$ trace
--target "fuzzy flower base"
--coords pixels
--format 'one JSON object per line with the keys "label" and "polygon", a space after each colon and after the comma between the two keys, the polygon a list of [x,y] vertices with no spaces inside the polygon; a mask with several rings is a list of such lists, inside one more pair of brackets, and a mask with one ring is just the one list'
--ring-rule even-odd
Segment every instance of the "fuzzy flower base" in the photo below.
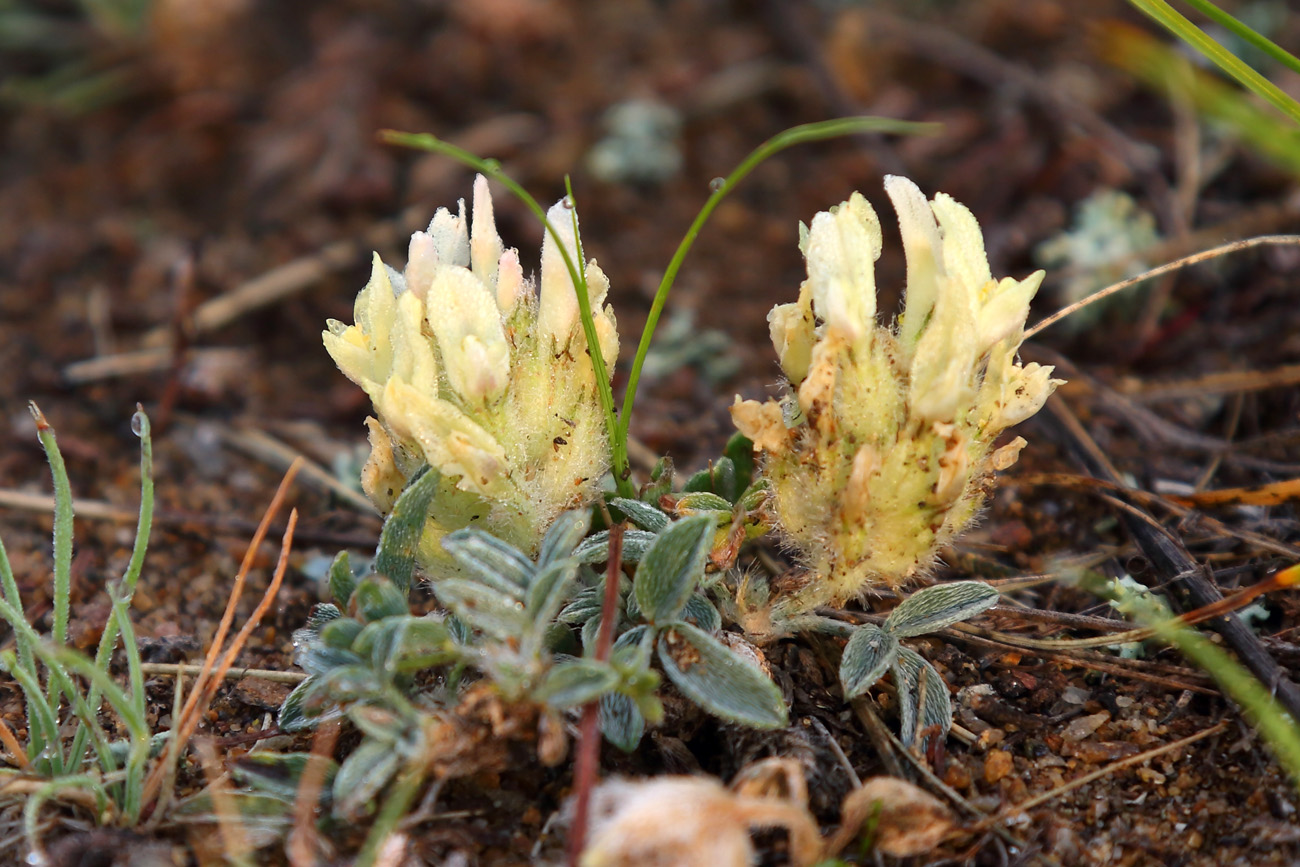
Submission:
{"label": "fuzzy flower base", "polygon": [[877,325],[874,268],[883,244],[877,213],[860,194],[816,217],[800,236],[808,273],[797,303],[776,306],[769,316],[772,339],[793,393],[779,402],[736,401],[731,413],[738,428],[765,454],[763,473],[771,482],[778,528],[811,569],[807,585],[776,605],[778,619],[844,600],[874,585],[897,586],[932,564],[939,548],[969,525],[985,501],[990,474],[1014,463],[1024,439],[993,449],[999,433],[1036,413],[1060,381],[1051,378],[1052,367],[1016,363],[1030,301],[1044,276],[1040,270],[1022,281],[992,278],[978,224],[968,209],[942,193],[929,203],[911,180],[890,176],[884,184],[899,217],[907,264],[906,305],[895,329]]}

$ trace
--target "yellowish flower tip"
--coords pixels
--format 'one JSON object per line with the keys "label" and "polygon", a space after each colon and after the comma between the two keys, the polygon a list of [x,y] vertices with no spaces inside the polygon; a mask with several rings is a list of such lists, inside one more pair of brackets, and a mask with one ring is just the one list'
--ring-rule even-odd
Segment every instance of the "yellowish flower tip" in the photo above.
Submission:
{"label": "yellowish flower tip", "polygon": [[876,212],[860,194],[816,217],[800,236],[808,273],[796,303],[776,306],[769,316],[772,340],[793,393],[780,402],[737,401],[731,410],[735,424],[766,455],[762,470],[772,485],[777,526],[817,576],[793,596],[777,603],[777,614],[792,616],[821,604],[838,603],[874,585],[897,586],[931,565],[939,548],[970,524],[985,501],[990,474],[1014,464],[1024,439],[993,449],[1001,431],[1035,414],[1061,380],[1051,379],[1052,367],[1016,363],[1030,301],[1044,277],[1040,270],[1021,280],[992,278],[978,224],[968,209],[942,192],[929,202],[911,180],[889,175],[884,184],[899,219],[907,267],[906,304],[895,328],[876,322],[874,263],[881,253],[882,235]]}
{"label": "yellowish flower tip", "polygon": [[[427,565],[444,559],[438,540],[448,532],[474,522],[524,550],[533,549],[557,514],[592,499],[611,459],[572,280],[553,238],[544,238],[539,293],[524,275],[517,249],[505,249],[497,230],[487,180],[480,175],[475,181],[472,213],[467,220],[463,200],[456,215],[439,208],[427,230],[412,234],[406,268],[400,273],[374,257],[370,280],[357,297],[352,326],[330,320],[322,340],[343,373],[367,391],[377,416],[367,420],[372,451],[361,478],[365,492],[381,511],[389,512],[408,479],[425,463],[439,470],[444,480],[430,511],[421,551]],[[576,267],[584,269],[602,354],[610,371],[618,355],[618,336],[612,311],[604,302],[609,283],[594,261],[581,263],[573,212],[558,203],[549,215]]]}

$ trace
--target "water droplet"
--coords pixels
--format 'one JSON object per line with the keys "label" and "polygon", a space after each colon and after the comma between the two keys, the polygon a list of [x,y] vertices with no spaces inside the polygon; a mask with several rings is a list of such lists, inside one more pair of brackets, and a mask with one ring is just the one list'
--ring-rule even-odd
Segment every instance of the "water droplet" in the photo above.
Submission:
{"label": "water droplet", "polygon": [[138,437],[143,437],[148,428],[148,421],[143,412],[137,411],[131,418],[130,426],[132,433]]}
{"label": "water droplet", "polygon": [[32,851],[25,857],[25,863],[34,867],[47,867],[50,862],[47,856],[42,852],[36,851]]}
{"label": "water droplet", "polygon": [[570,210],[574,209],[575,205],[572,197],[566,195],[562,200],[562,204],[564,208]]}
{"label": "water droplet", "polygon": [[710,181],[709,186],[710,190],[716,193],[721,191],[726,186],[726,179],[721,177],[716,177]]}

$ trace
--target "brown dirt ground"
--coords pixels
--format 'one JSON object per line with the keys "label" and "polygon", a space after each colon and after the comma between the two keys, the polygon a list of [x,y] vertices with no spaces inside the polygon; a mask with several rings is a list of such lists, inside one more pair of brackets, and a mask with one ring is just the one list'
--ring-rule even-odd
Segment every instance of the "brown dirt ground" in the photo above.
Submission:
{"label": "brown dirt ground", "polygon": [[[162,659],[207,645],[250,533],[284,468],[230,447],[232,431],[265,430],[328,466],[361,443],[365,397],[336,371],[319,341],[325,318],[346,319],[367,267],[364,242],[284,299],[207,331],[191,327],[194,308],[278,266],[387,225],[411,205],[422,216],[469,193],[470,175],[440,159],[376,145],[372,132],[384,127],[433,132],[495,157],[542,201],[558,197],[571,170],[588,248],[611,276],[627,360],[662,269],[714,178],[779,129],[850,112],[944,122],[938,138],[847,141],[796,148],[759,169],[717,213],[688,260],[670,308],[694,310],[698,327],[725,330],[739,372],[716,385],[691,365],[646,384],[633,430],[649,448],[697,468],[726,441],[730,395],[770,393],[777,379],[764,318],[772,303],[792,299],[802,276],[794,225],[858,188],[881,205],[880,175],[897,171],[968,204],[983,223],[995,273],[1026,274],[1033,246],[1065,226],[1072,204],[1101,187],[1125,189],[1154,213],[1174,252],[1295,224],[1294,180],[1101,61],[1097,43],[1106,20],[1138,21],[1118,2],[1074,5],[1035,0],[876,5],[834,3],[518,0],[453,3],[157,0],[154,28],[130,41],[88,35],[69,3],[58,5],[91,62],[124,73],[114,101],[77,117],[38,104],[10,109],[0,120],[0,488],[46,493],[49,483],[25,403],[35,399],[57,430],[77,496],[135,508],[139,472],[129,418],[137,401],[155,418],[159,519],[135,607],[138,632]],[[1295,791],[1233,707],[1168,650],[1106,674],[1071,656],[1050,658],[948,638],[918,643],[959,692],[959,722],[981,737],[972,747],[950,740],[940,775],[977,808],[991,813],[1123,758],[1229,720],[1224,733],[1084,785],[1008,824],[1023,848],[973,831],[917,863],[1286,864],[1300,859]],[[1156,385],[1223,371],[1264,371],[1300,361],[1294,249],[1277,248],[1194,269],[1159,287],[1169,299],[1144,326],[1141,305],[1118,309],[1084,332],[1046,331],[1037,344],[1078,366],[1056,398],[1080,417],[1111,460],[1146,490],[1172,482],[1222,488],[1296,477],[1300,392],[1293,386],[1151,398]],[[793,706],[791,730],[758,737],[679,712],[630,760],[606,751],[605,769],[637,774],[701,770],[728,778],[748,760],[778,753],[806,761],[818,819],[833,825],[850,778],[827,741],[833,738],[861,777],[883,770],[860,720],[843,702],[822,645],[794,640],[768,650]],[[1026,424],[1030,446],[1002,485],[986,518],[940,575],[1044,572],[1060,557],[1115,547],[1115,571],[1144,568],[1108,506],[1082,489],[1033,483],[1035,473],[1078,473],[1052,428]],[[471,779],[443,790],[438,817],[417,827],[420,863],[523,863],[541,836],[547,858],[560,852],[547,822],[568,790],[568,768]],[[379,521],[303,482],[291,498],[302,519],[287,585],[239,663],[282,670],[316,589],[299,568],[311,556],[373,545]],[[1155,510],[1231,591],[1290,561],[1300,536],[1293,505],[1218,508],[1181,518]],[[652,95],[682,112],[683,170],[660,185],[624,186],[592,181],[581,163],[610,104]],[[90,642],[104,614],[99,587],[127,561],[131,523],[81,519],[77,525],[75,622]],[[48,516],[4,507],[0,525],[30,611],[48,611]],[[223,690],[206,732],[226,739],[261,727],[284,689],[243,683]],[[146,372],[74,383],[69,364],[145,346],[184,333],[180,361]],[[90,817],[68,813],[49,832],[74,852],[144,852],[143,839],[80,835]],[[1276,594],[1262,629],[1286,667],[1296,665],[1297,598]],[[1051,584],[1016,595],[1034,609],[1111,616],[1084,593]],[[504,237],[528,258],[539,232],[518,205],[498,199]],[[901,282],[902,256],[887,226],[881,309]],[[264,588],[276,552],[268,543],[252,576],[243,614]],[[50,57],[33,49],[2,61],[27,75],[51,69]],[[16,686],[0,680],[0,710],[13,726],[22,718]],[[1050,630],[1009,611],[992,618],[996,627],[1047,635]],[[18,859],[12,812],[0,815],[1,860]],[[407,225],[377,245],[389,261],[402,261]],[[170,712],[170,680],[150,682],[159,717]],[[169,833],[183,860],[196,858],[193,836]],[[1223,526],[1273,539],[1271,551],[1226,533]],[[1055,308],[1052,276],[1030,320]],[[1105,398],[1121,392],[1167,425]],[[1276,40],[1296,45],[1294,18]],[[341,860],[356,842],[339,836]],[[777,840],[765,863],[782,863]]]}

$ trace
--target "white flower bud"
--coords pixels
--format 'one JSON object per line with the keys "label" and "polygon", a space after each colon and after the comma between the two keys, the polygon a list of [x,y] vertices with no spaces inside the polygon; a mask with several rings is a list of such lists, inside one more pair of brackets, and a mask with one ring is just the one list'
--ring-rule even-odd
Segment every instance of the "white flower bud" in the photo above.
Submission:
{"label": "white flower bud", "polygon": [[505,387],[509,376],[510,354],[496,301],[486,286],[469,269],[445,266],[439,268],[428,294],[427,319],[441,352],[446,376],[455,390],[465,401],[476,402],[495,399]]}
{"label": "white flower bud", "polygon": [[[541,260],[539,299],[538,332],[544,338],[549,338],[559,347],[566,346],[580,315],[575,286],[555,238],[549,230],[544,235]],[[575,268],[584,268],[579,258],[575,232],[576,214],[561,201],[551,207],[547,214],[547,219],[559,237]]]}
{"label": "white flower bud", "polygon": [[498,283],[498,264],[504,251],[504,246],[496,228],[492,201],[486,178],[480,174],[475,179],[473,192],[472,221],[469,244],[471,269],[475,274],[490,290],[495,291]]}
{"label": "white flower bud", "polygon": [[806,259],[814,306],[828,328],[839,332],[851,341],[857,342],[874,329],[876,304],[874,274],[874,264],[881,254],[882,240],[880,225],[873,208],[860,194],[854,193],[846,203],[815,216],[809,230]]}

